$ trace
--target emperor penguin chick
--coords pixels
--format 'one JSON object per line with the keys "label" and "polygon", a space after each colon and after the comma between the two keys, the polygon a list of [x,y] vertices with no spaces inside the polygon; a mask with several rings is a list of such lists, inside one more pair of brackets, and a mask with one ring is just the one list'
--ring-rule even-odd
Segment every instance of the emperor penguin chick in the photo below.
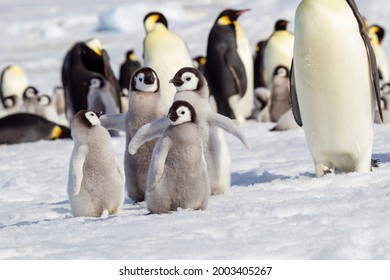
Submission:
{"label": "emperor penguin chick", "polygon": [[[247,148],[248,146],[245,137],[239,129],[230,118],[221,115],[212,111],[209,104],[209,92],[206,79],[197,69],[189,67],[184,67],[177,72],[171,81],[175,86],[177,91],[175,95],[174,101],[185,101],[191,104],[195,109],[197,113],[199,132],[202,141],[204,154],[207,164],[211,187],[212,194],[219,194],[224,193],[229,189],[231,180],[230,175],[230,156],[225,137],[221,128],[237,137]],[[140,146],[144,143],[156,137],[160,136],[166,127],[170,125],[166,118],[161,118],[157,120],[145,125],[137,131],[129,145],[129,152],[134,155]]]}
{"label": "emperor penguin chick", "polygon": [[121,212],[124,201],[124,173],[122,168],[116,158],[111,142],[111,138],[108,132],[101,124],[97,112],[82,110],[77,113],[72,120],[71,125],[71,133],[74,140],[74,146],[70,161],[68,183],[68,193],[72,211],[74,216],[102,216],[103,213],[114,214]]}
{"label": "emperor penguin chick", "polygon": [[[146,124],[162,117],[166,112],[160,92],[160,87],[159,80],[155,71],[148,67],[144,67],[135,71],[130,82],[130,88],[128,106],[128,112],[121,114],[107,115],[101,116],[102,124],[107,128],[111,128],[124,131],[126,132],[126,148],[129,143],[140,127]],[[126,152],[124,159],[126,182],[126,187],[128,195],[134,202],[144,201],[147,174],[149,165],[154,146],[157,140],[153,140],[140,147],[138,154],[132,155]]]}
{"label": "emperor penguin chick", "polygon": [[43,94],[44,95],[39,95],[37,99],[36,110],[36,114],[41,116],[53,122],[58,123],[59,121],[58,114],[54,102],[53,104],[53,100],[49,95]]}
{"label": "emperor penguin chick", "polygon": [[282,115],[287,112],[290,108],[290,104],[289,100],[290,96],[289,87],[289,69],[284,66],[279,66],[275,68],[272,80],[272,86],[271,99],[270,110],[271,122],[277,122]]}
{"label": "emperor penguin chick", "polygon": [[23,104],[21,108],[21,112],[29,113],[34,114],[36,113],[37,100],[38,96],[38,91],[35,87],[31,86],[28,86],[25,90],[23,94]]}
{"label": "emperor penguin chick", "polygon": [[96,111],[100,111],[107,114],[111,114],[120,113],[116,105],[115,101],[110,92],[110,86],[108,81],[101,76],[96,76],[90,79],[89,90],[87,100],[88,106],[88,110]]}
{"label": "emperor penguin chick", "polygon": [[148,172],[146,197],[147,207],[152,213],[164,213],[177,210],[179,208],[185,209],[189,208],[194,210],[205,209],[210,195],[210,186],[207,169],[202,146],[202,141],[198,132],[197,119],[195,110],[188,102],[182,101],[175,101],[169,110],[168,117],[171,124],[166,129],[157,143],[153,152],[151,163]]}

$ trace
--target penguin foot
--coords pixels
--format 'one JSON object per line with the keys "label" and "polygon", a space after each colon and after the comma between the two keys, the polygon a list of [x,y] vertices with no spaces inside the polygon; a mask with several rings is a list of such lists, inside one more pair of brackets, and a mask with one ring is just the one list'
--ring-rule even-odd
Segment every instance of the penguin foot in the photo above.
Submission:
{"label": "penguin foot", "polygon": [[371,159],[371,166],[372,168],[376,168],[379,167],[381,162],[380,159]]}

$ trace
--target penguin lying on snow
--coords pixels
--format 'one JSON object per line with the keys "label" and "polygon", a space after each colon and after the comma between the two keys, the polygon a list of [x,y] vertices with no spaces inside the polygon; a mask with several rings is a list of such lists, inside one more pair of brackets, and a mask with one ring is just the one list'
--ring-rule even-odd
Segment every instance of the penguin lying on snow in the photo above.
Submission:
{"label": "penguin lying on snow", "polygon": [[[159,80],[155,71],[148,67],[144,67],[137,70],[133,75],[131,81],[129,97],[129,107],[128,112],[120,114],[108,115],[103,115],[101,118],[102,125],[109,129],[116,129],[126,132],[126,148],[131,140],[141,126],[160,118],[166,113],[163,100],[160,93]],[[147,172],[154,146],[157,140],[154,140],[147,143],[140,148],[137,154],[133,155],[125,153],[124,161],[126,180],[126,187],[129,197],[135,202],[143,201],[145,196]]]}
{"label": "penguin lying on snow", "polygon": [[73,215],[76,216],[100,216],[119,213],[123,207],[124,199],[124,175],[123,170],[116,158],[111,142],[111,138],[107,130],[101,126],[97,113],[90,111],[82,110],[77,113],[72,120],[71,125],[72,136],[74,140],[74,146],[70,161],[68,183],[68,193]]}
{"label": "penguin lying on snow", "polygon": [[[210,107],[209,102],[209,94],[207,82],[203,75],[195,68],[186,67],[179,70],[171,80],[177,90],[174,101],[186,101],[192,105],[197,113],[199,133],[202,140],[204,155],[206,159],[212,194],[220,194],[226,192],[230,186],[230,156],[227,144],[223,132],[220,128],[222,128],[235,136],[248,148],[248,145],[245,137],[231,119],[213,112]],[[135,154],[144,143],[161,135],[170,124],[167,118],[164,117],[142,126],[133,137],[128,147],[130,154]]]}
{"label": "penguin lying on snow", "polygon": [[194,210],[205,209],[210,195],[210,184],[201,139],[198,132],[197,119],[195,110],[188,102],[182,101],[175,101],[169,110],[168,117],[171,124],[164,131],[154,149],[148,173],[146,197],[147,207],[152,213],[164,213],[177,210],[179,208],[190,208]]}
{"label": "penguin lying on snow", "polygon": [[15,113],[17,114],[12,114],[0,119],[0,144],[14,144],[26,142],[34,142],[40,140],[52,140],[60,138],[70,138],[70,132],[69,128],[65,127],[49,121],[42,117],[34,114],[24,113]]}
{"label": "penguin lying on snow", "polygon": [[373,119],[376,99],[381,117],[380,103],[379,76],[373,49],[366,31],[364,21],[353,0],[339,1],[317,0],[302,0],[296,12],[295,23],[294,59],[291,77],[291,99],[294,116],[298,124],[303,126],[307,142],[314,161],[316,175],[320,176],[336,170],[344,172],[370,172],[373,138]]}

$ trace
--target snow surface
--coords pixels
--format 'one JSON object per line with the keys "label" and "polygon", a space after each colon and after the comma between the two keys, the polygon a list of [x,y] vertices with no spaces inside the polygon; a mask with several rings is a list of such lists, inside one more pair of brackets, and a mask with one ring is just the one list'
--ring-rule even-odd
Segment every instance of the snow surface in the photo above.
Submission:
{"label": "snow surface", "polygon": [[[301,129],[283,132],[269,132],[274,124],[250,122],[240,125],[251,145],[249,151],[230,135],[226,135],[232,156],[232,189],[224,195],[212,196],[205,211],[180,210],[171,214],[149,215],[144,203],[132,205],[128,199],[121,215],[104,218],[72,218],[66,190],[69,160],[73,146],[72,140],[46,141],[0,147],[0,259],[390,259],[390,125],[375,125],[373,156],[383,162],[370,173],[333,174],[315,179],[313,164]],[[292,22],[299,0],[242,0],[230,1],[218,0],[184,1],[176,0],[158,1],[122,0],[112,1],[34,0],[0,1],[0,26],[2,42],[0,46],[0,69],[11,63],[18,63],[25,68],[33,85],[49,95],[54,86],[60,84],[60,70],[65,53],[76,41],[96,37],[102,40],[111,56],[112,67],[117,71],[127,49],[134,48],[140,58],[142,51],[142,42],[144,35],[142,20],[145,13],[152,10],[159,10],[166,14],[172,30],[185,39],[193,56],[205,53],[208,32],[219,12],[226,7],[252,9],[239,20],[246,29],[253,47],[258,40],[269,37],[275,20],[284,17]],[[358,4],[362,13],[373,23],[379,23],[390,31],[390,2],[377,0],[368,1],[358,0]],[[123,161],[125,139],[121,136],[112,139],[118,160]],[[385,37],[385,47],[389,57],[389,39]]]}

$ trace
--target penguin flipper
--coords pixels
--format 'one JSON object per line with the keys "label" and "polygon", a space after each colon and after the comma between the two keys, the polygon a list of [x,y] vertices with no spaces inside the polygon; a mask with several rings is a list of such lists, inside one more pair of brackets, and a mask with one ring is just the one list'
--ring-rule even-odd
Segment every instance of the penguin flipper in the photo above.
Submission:
{"label": "penguin flipper", "polygon": [[71,183],[68,187],[68,192],[73,195],[76,196],[78,195],[81,189],[81,185],[83,178],[83,168],[86,156],[88,151],[88,147],[86,145],[82,145],[77,149],[73,152],[70,164],[70,172],[69,174],[70,178],[69,182]]}
{"label": "penguin flipper", "polygon": [[154,190],[161,179],[164,172],[164,170],[166,159],[172,143],[171,139],[169,137],[165,137],[158,141],[152,155],[150,166],[148,173],[148,181],[147,185],[148,187],[147,191],[151,191]]}
{"label": "penguin flipper", "polygon": [[132,138],[129,144],[128,148],[128,152],[133,155],[137,152],[137,151],[144,143],[153,139],[160,136],[164,131],[170,124],[169,119],[165,116],[163,117],[145,125],[140,128]]}
{"label": "penguin flipper", "polygon": [[116,104],[114,99],[109,90],[107,88],[107,91],[104,91],[100,93],[100,97],[101,101],[103,104],[105,109],[105,113],[108,114],[114,114],[119,113],[119,109]]}
{"label": "penguin flipper", "polygon": [[217,113],[213,112],[210,112],[208,116],[208,120],[209,124],[214,126],[219,127],[230,133],[239,139],[243,144],[246,148],[249,148],[249,145],[245,136],[234,122],[229,118]]}
{"label": "penguin flipper", "polygon": [[106,114],[101,116],[100,119],[102,126],[109,130],[116,130],[125,132],[126,129],[125,124],[126,113],[122,113],[120,114]]}
{"label": "penguin flipper", "polygon": [[291,66],[290,85],[290,98],[291,106],[294,118],[297,124],[298,124],[301,128],[303,124],[302,121],[299,106],[296,89],[295,76],[294,72],[293,61]]}
{"label": "penguin flipper", "polygon": [[374,91],[376,97],[377,105],[380,117],[383,122],[383,117],[380,100],[381,97],[379,79],[379,72],[374,51],[367,33],[365,24],[364,19],[359,12],[356,4],[354,0],[346,0],[351,9],[357,21],[359,26],[359,30],[367,51],[367,54],[371,70],[371,78]]}
{"label": "penguin flipper", "polygon": [[242,98],[243,97],[247,89],[247,82],[245,66],[244,65],[236,50],[227,50],[224,56],[225,62],[233,77],[238,91],[238,92]]}
{"label": "penguin flipper", "polygon": [[124,169],[123,169],[121,164],[119,162],[117,158],[115,158],[116,164],[117,169],[120,176],[123,182],[124,185],[125,183],[125,176]]}

